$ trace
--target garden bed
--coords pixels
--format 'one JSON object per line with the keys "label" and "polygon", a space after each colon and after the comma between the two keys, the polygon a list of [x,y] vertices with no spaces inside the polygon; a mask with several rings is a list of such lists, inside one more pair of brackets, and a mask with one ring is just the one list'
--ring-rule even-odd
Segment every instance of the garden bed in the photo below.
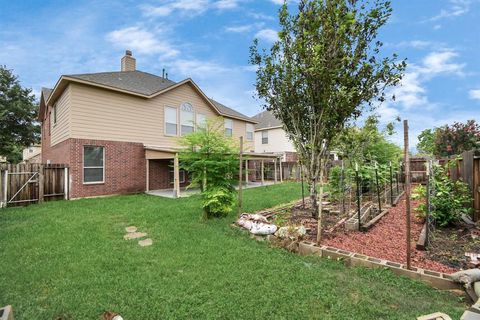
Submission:
{"label": "garden bed", "polygon": [[[329,246],[399,263],[406,263],[406,238],[405,200],[402,196],[396,207],[388,208],[388,212],[383,211],[380,215],[377,209],[370,217],[375,222],[368,231],[346,230],[345,223],[351,216],[356,217],[354,212],[342,214],[338,204],[328,204],[322,216],[322,245]],[[416,267],[446,273],[452,273],[467,266],[467,259],[464,252],[480,252],[480,232],[478,233],[479,237],[472,241],[472,231],[475,238],[477,233],[463,224],[461,228],[455,229],[437,230],[434,235],[432,247],[427,251],[416,250],[416,243],[419,238],[424,223],[415,217],[414,210],[421,202],[412,201],[411,230],[412,265]],[[294,226],[304,225],[308,233],[302,238],[307,241],[316,242],[317,232],[317,220],[313,218],[311,214],[312,210],[310,200],[305,199],[305,205],[300,201],[269,215],[269,220],[279,226],[289,225]]]}
{"label": "garden bed", "polygon": [[480,230],[474,225],[470,225],[460,222],[449,228],[442,229],[438,228],[431,235],[430,244],[427,250],[428,257],[433,260],[455,269],[465,269],[475,267],[475,265],[471,263],[470,258],[466,257],[464,253],[480,253]]}

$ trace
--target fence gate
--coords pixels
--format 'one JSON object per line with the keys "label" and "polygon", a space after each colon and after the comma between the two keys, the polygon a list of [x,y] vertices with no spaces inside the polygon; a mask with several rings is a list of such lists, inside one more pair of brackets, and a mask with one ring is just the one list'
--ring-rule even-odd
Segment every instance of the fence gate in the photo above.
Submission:
{"label": "fence gate", "polygon": [[63,199],[68,199],[69,176],[68,171],[68,166],[61,164],[25,164],[13,165],[9,164],[7,165],[0,165],[0,207],[25,205],[47,201]]}

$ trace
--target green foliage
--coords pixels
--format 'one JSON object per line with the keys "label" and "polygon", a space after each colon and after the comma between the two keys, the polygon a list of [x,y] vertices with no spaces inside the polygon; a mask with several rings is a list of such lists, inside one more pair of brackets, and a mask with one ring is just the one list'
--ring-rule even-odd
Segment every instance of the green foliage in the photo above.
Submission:
{"label": "green foliage", "polygon": [[17,76],[4,66],[0,66],[0,156],[6,156],[9,162],[19,162],[22,158],[22,149],[39,141],[40,128],[37,122],[37,112],[38,106],[34,102],[35,96],[31,93],[32,89],[22,88]]}
{"label": "green foliage", "polygon": [[316,197],[316,189],[311,186],[320,180],[325,170],[332,141],[348,121],[360,117],[364,106],[374,107],[377,103],[386,100],[386,88],[397,85],[406,66],[405,61],[397,61],[397,56],[387,57],[379,54],[383,43],[377,39],[379,29],[387,23],[392,11],[390,1],[380,0],[366,6],[362,1],[328,0],[308,0],[299,2],[298,9],[291,14],[286,3],[279,12],[279,38],[268,51],[260,49],[256,39],[251,49],[251,64],[259,66],[256,73],[256,87],[258,95],[264,102],[264,108],[271,111],[283,123],[285,131],[295,146],[304,167],[310,186],[311,198]]}
{"label": "green foliage", "polygon": [[431,199],[434,209],[432,214],[438,226],[443,227],[450,225],[459,219],[462,213],[469,214],[471,210],[468,206],[472,200],[470,194],[469,189],[467,184],[461,181],[452,181],[448,176],[448,169],[452,163],[450,162],[443,166],[438,165],[434,167],[434,181],[435,195]]}
{"label": "green foliage", "polygon": [[[415,188],[414,188],[411,196],[413,200],[424,201],[426,200],[426,187],[422,185],[419,185]],[[415,213],[416,217],[421,219],[425,219],[427,214],[427,206],[425,202],[421,202],[415,209]]]}
{"label": "green foliage", "polygon": [[[431,215],[434,219],[437,226],[442,227],[446,227],[454,223],[459,220],[461,214],[468,214],[471,212],[470,203],[472,201],[469,189],[467,184],[461,181],[452,181],[448,175],[449,167],[455,163],[455,159],[444,165],[434,165],[433,171],[434,173],[433,179],[431,179],[432,187],[435,191],[430,199],[432,211]],[[419,186],[413,190],[412,199],[426,201],[426,188],[423,186]],[[416,210],[417,216],[421,218],[425,218],[427,213],[427,207],[425,203],[421,203]]]}
{"label": "green foliage", "polygon": [[225,217],[232,211],[235,204],[235,195],[231,189],[223,187],[213,187],[208,189],[202,193],[202,206],[206,215],[205,218],[220,218]]}
{"label": "green foliage", "polygon": [[424,130],[418,137],[419,141],[416,148],[430,155],[434,155],[438,157],[442,157],[461,154],[462,152],[471,150],[479,146],[480,140],[480,125],[474,120],[469,120],[465,123],[455,122],[451,125],[445,125],[437,128]]}
{"label": "green foliage", "polygon": [[387,140],[388,136],[394,135],[393,127],[393,123],[389,123],[382,132],[378,127],[379,123],[378,117],[374,116],[370,116],[366,120],[363,127],[354,126],[350,126],[344,129],[337,137],[334,143],[333,148],[339,151],[341,155],[352,163],[357,163],[361,166],[370,163],[375,162],[382,166],[389,165],[390,161],[393,164],[398,163],[401,158],[402,152],[401,148],[395,144]]}
{"label": "green foliage", "polygon": [[223,131],[223,119],[208,120],[203,128],[199,128],[196,132],[186,135],[180,139],[180,144],[184,147],[180,153],[180,166],[191,174],[191,183],[189,187],[200,187],[202,191],[203,195],[205,214],[206,218],[226,216],[233,206],[233,201],[235,192],[234,185],[238,180],[238,149],[233,139],[225,137]]}

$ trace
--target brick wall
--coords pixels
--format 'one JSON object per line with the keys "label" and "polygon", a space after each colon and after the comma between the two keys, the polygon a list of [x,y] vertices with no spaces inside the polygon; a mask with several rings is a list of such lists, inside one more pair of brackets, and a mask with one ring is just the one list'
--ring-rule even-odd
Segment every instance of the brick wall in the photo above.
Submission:
{"label": "brick wall", "polygon": [[[165,189],[169,189],[173,188],[173,173],[170,171],[173,171],[173,159],[161,159],[157,160],[150,160],[149,167],[149,189],[152,190]],[[188,186],[189,182],[189,177],[187,173],[185,176],[185,182],[180,183],[180,187],[184,187]]]}
{"label": "brick wall", "polygon": [[[70,156],[71,198],[140,192],[144,191],[146,186],[146,171],[145,154],[143,144],[139,143],[96,140],[74,139],[70,139]],[[83,184],[83,145],[102,146],[105,148],[105,172],[104,183],[94,184]]]}

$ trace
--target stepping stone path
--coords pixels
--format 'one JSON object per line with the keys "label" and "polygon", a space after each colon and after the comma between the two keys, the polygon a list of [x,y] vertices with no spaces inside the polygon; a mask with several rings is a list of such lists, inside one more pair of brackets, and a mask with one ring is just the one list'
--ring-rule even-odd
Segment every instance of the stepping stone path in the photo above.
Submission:
{"label": "stepping stone path", "polygon": [[[138,239],[147,237],[147,233],[137,232],[137,227],[133,226],[130,226],[125,228],[127,234],[123,236],[125,240]],[[139,240],[138,243],[141,247],[150,246],[154,243],[153,242],[152,239],[148,238],[147,239]]]}

